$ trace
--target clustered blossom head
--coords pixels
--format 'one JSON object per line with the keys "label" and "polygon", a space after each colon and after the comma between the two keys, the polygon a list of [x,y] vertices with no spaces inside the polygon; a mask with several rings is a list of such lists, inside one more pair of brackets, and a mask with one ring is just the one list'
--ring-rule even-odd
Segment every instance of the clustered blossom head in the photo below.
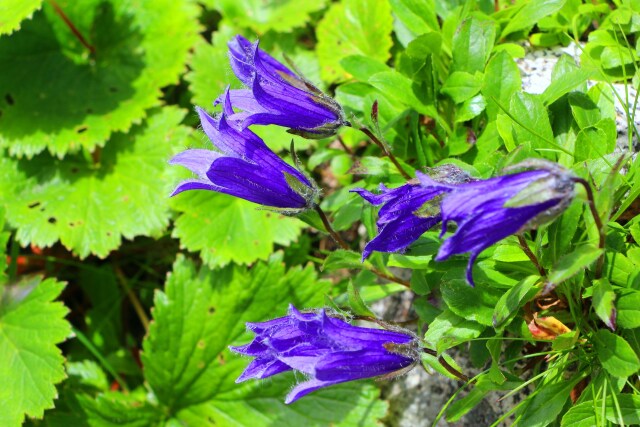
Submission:
{"label": "clustered blossom head", "polygon": [[199,177],[179,183],[172,195],[188,190],[204,189],[227,194],[280,210],[283,214],[294,214],[312,207],[316,203],[319,192],[314,182],[301,172],[285,162],[268,148],[258,136],[249,130],[241,128],[237,121],[233,120],[233,109],[227,90],[223,106],[223,113],[214,118],[210,116],[201,108],[197,109],[204,132],[219,151],[200,149],[189,149],[178,154],[169,162],[187,167]]}
{"label": "clustered blossom head", "polygon": [[238,34],[228,45],[230,61],[234,73],[247,88],[229,91],[234,106],[242,110],[233,117],[240,121],[244,128],[254,124],[263,125],[277,125],[290,128],[290,132],[308,138],[322,138],[334,135],[340,127],[347,124],[341,106],[334,100],[326,95],[311,83],[291,70],[258,47],[258,42],[252,43]]}
{"label": "clustered blossom head", "polygon": [[241,382],[250,379],[260,379],[288,371],[298,371],[306,376],[307,380],[297,385],[286,397],[285,403],[290,403],[318,389],[344,382],[390,374],[411,367],[419,358],[417,337],[408,332],[392,331],[354,326],[339,318],[329,316],[325,310],[305,313],[299,311],[291,304],[287,316],[260,323],[247,323],[247,329],[257,334],[251,343],[238,347],[229,347],[232,351],[255,358],[235,382]]}
{"label": "clustered blossom head", "polygon": [[[364,248],[367,255],[373,250],[393,252],[405,249],[425,231],[441,220],[443,224],[441,236],[445,234],[449,223],[456,222],[456,231],[443,242],[435,259],[439,262],[457,254],[470,253],[466,276],[467,282],[473,286],[472,267],[478,255],[485,249],[508,236],[540,225],[556,217],[568,206],[574,195],[574,183],[570,173],[556,165],[538,161],[525,163],[521,166],[534,166],[538,169],[482,180],[471,180],[455,183],[442,178],[442,173],[437,179],[418,172],[419,185],[411,183],[394,190],[386,190],[377,196],[362,190],[356,190],[360,195],[373,204],[386,203],[380,211],[378,224],[379,234]],[[436,196],[440,196],[439,205],[434,208],[432,200]]]}

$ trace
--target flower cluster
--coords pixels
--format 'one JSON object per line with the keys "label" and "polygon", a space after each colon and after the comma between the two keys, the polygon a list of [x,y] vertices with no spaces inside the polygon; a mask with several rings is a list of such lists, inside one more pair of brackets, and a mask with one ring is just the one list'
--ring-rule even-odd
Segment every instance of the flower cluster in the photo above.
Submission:
{"label": "flower cluster", "polygon": [[255,358],[235,382],[241,382],[252,378],[260,379],[284,372],[294,370],[305,374],[308,380],[295,386],[286,398],[285,403],[290,403],[320,388],[344,382],[390,374],[412,366],[419,360],[417,338],[409,332],[392,331],[354,326],[339,318],[329,316],[325,311],[302,313],[291,304],[287,316],[260,323],[247,323],[247,329],[257,334],[251,343],[238,347],[231,347],[232,351]]}
{"label": "flower cluster", "polygon": [[417,172],[418,182],[411,182],[393,190],[382,187],[382,194],[376,195],[362,189],[352,190],[374,205],[384,204],[379,212],[378,235],[368,243],[363,254],[364,259],[373,251],[392,252],[403,251],[426,231],[441,221],[443,225],[441,235],[446,234],[448,223],[455,222],[457,227],[454,233],[443,242],[435,259],[439,262],[457,254],[470,253],[466,276],[467,282],[473,286],[472,267],[478,255],[485,249],[508,236],[533,228],[554,218],[568,206],[574,195],[574,184],[570,173],[553,164],[535,162],[536,169],[484,180],[473,180],[449,165],[448,174],[437,168],[433,177]]}
{"label": "flower cluster", "polygon": [[[252,44],[242,36],[237,36],[229,44],[230,62],[236,76],[246,85],[248,89],[226,90],[215,102],[222,105],[222,113],[212,118],[201,108],[197,108],[203,130],[218,151],[195,149],[186,150],[173,158],[170,163],[185,166],[197,175],[196,179],[187,180],[178,185],[172,195],[188,190],[209,190],[228,194],[279,210],[286,214],[297,214],[313,207],[316,203],[319,192],[315,183],[301,172],[289,165],[272,152],[260,138],[247,128],[251,125],[277,125],[290,128],[290,132],[313,138],[332,136],[340,126],[347,124],[340,106],[305,79],[299,76],[259,48],[257,42]],[[237,113],[234,108],[243,110]]]}
{"label": "flower cluster", "polygon": [[[228,194],[293,215],[317,207],[320,190],[312,179],[280,158],[248,127],[252,125],[277,125],[308,138],[321,138],[334,135],[340,126],[349,125],[339,104],[306,80],[241,36],[237,36],[229,44],[231,68],[246,88],[225,91],[215,102],[222,106],[222,112],[213,117],[198,107],[202,128],[217,150],[189,149],[175,156],[170,162],[190,169],[197,177],[179,184],[172,194],[190,190],[208,190]],[[442,222],[441,238],[454,222],[457,228],[441,245],[435,260],[444,260],[456,254],[470,253],[466,277],[473,286],[472,267],[480,252],[507,236],[532,228],[555,217],[565,209],[574,196],[574,179],[566,170],[548,163],[532,162],[521,166],[532,169],[484,180],[474,179],[455,166],[447,165],[432,169],[428,174],[417,172],[417,177],[392,190],[381,184],[379,195],[361,188],[352,190],[373,205],[381,205],[377,223],[378,235],[364,247],[363,260],[374,251],[387,252],[403,251],[429,229]],[[296,386],[286,398],[286,404],[320,388],[348,381],[397,373],[414,366],[420,358],[420,343],[409,331],[374,329],[354,326],[323,311],[301,312],[291,305],[287,316],[260,323],[248,323],[247,328],[257,336],[247,345],[231,348],[234,352],[254,358],[236,382],[265,378],[287,371],[303,373],[308,379]],[[323,217],[326,228],[331,232],[327,219]],[[333,237],[347,247],[334,232]]]}

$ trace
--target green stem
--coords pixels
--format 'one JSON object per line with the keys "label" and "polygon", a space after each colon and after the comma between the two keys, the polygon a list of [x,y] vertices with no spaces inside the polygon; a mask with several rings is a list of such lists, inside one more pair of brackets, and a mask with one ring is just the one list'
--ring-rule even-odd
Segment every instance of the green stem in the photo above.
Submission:
{"label": "green stem", "polygon": [[[598,213],[595,202],[594,194],[589,183],[583,178],[575,177],[573,181],[582,185],[586,191],[589,207],[593,218],[598,230],[599,236],[599,242],[598,247],[604,250],[605,246],[605,237],[604,225]],[[595,278],[598,279],[602,277],[602,274],[604,262],[604,251],[597,261],[595,274]]]}
{"label": "green stem", "polygon": [[365,126],[358,127],[358,129],[370,138],[385,154],[389,158],[396,168],[405,179],[409,180],[411,177],[404,169],[400,164],[397,159],[389,149],[387,145],[376,136],[370,129]]}

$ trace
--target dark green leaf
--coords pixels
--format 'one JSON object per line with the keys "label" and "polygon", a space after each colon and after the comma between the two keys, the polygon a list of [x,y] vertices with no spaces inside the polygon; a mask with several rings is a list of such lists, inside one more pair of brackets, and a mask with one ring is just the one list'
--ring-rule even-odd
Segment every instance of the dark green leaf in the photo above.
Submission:
{"label": "dark green leaf", "polygon": [[605,370],[615,377],[625,378],[637,372],[640,368],[640,361],[630,345],[624,338],[605,329],[601,329],[594,334],[593,340],[597,356]]}

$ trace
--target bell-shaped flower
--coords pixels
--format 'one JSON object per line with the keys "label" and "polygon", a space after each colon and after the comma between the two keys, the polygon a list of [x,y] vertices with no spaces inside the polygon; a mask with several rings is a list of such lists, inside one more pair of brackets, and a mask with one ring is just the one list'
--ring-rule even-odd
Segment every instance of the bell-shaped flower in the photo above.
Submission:
{"label": "bell-shaped flower", "polygon": [[258,42],[252,43],[238,34],[228,45],[231,66],[236,76],[247,87],[243,89],[231,90],[230,95],[233,106],[242,110],[232,117],[241,123],[243,128],[253,125],[276,125],[289,128],[289,132],[313,139],[322,138],[334,135],[340,126],[347,124],[341,106],[333,99],[324,93],[307,80],[294,72],[258,47]]}
{"label": "bell-shaped flower", "polygon": [[173,192],[172,196],[188,190],[208,190],[232,195],[265,206],[274,208],[285,214],[296,214],[313,207],[317,200],[319,192],[314,182],[301,172],[284,161],[268,148],[264,142],[250,130],[241,128],[232,118],[233,110],[227,89],[223,103],[223,112],[215,117],[211,117],[202,108],[197,108],[203,130],[218,151],[203,149],[189,149],[176,155],[169,163],[185,166],[196,174],[197,178],[181,182]]}
{"label": "bell-shaped flower", "polygon": [[[449,193],[440,204],[443,225],[442,234],[446,232],[447,225],[451,222],[455,222],[457,227],[454,233],[443,242],[435,259],[439,261],[444,260],[455,254],[470,253],[466,275],[467,282],[473,286],[472,267],[478,255],[485,249],[508,236],[536,227],[551,220],[563,212],[574,197],[574,182],[571,174],[559,166],[546,162],[534,161],[528,163],[539,168],[513,174],[451,186]],[[420,180],[422,188],[434,190],[442,188],[442,184],[422,174]]]}
{"label": "bell-shaped flower", "polygon": [[291,304],[287,316],[260,323],[247,323],[247,329],[255,333],[253,341],[243,346],[229,348],[234,352],[254,358],[236,381],[241,382],[250,379],[262,379],[287,371],[296,371],[305,375],[307,380],[295,386],[286,398],[285,403],[289,404],[306,395],[321,388],[344,382],[385,375],[391,375],[412,367],[419,359],[419,348],[417,338],[409,332],[378,329],[354,326],[339,318],[329,316],[325,310],[305,313],[299,311]]}
{"label": "bell-shaped flower", "polygon": [[[364,261],[373,251],[386,252],[402,252],[425,232],[441,221],[439,203],[443,195],[455,188],[452,184],[466,182],[471,179],[468,175],[453,165],[444,165],[430,170],[431,178],[425,177],[437,184],[426,188],[420,185],[417,179],[411,180],[406,184],[394,189],[389,189],[381,183],[380,188],[381,194],[375,194],[360,188],[351,190],[373,205],[382,205],[378,213],[377,228],[379,233],[365,246],[362,257]],[[421,173],[417,172],[417,177],[425,176]]]}

